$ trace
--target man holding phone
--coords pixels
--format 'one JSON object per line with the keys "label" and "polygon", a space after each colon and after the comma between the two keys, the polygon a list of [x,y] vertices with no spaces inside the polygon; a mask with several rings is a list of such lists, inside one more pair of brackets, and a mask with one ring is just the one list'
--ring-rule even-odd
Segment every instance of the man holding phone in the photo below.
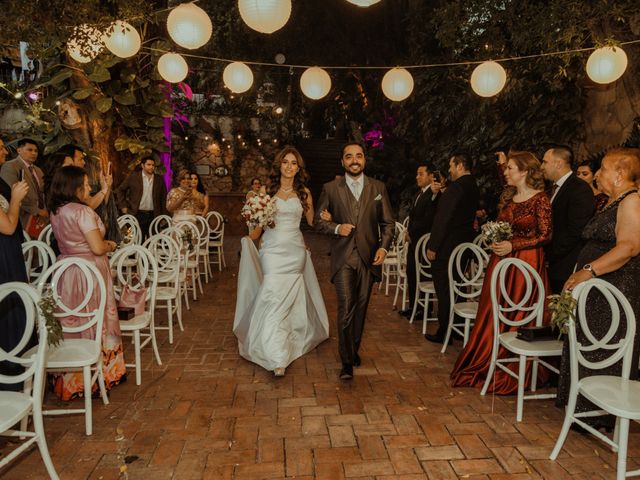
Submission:
{"label": "man holding phone", "polygon": [[20,210],[20,220],[23,227],[31,237],[36,237],[48,222],[49,213],[45,206],[45,193],[44,175],[41,169],[35,165],[39,151],[37,142],[29,138],[21,138],[17,144],[18,157],[3,164],[0,170],[0,177],[10,186],[21,180],[26,181],[29,189],[22,202]]}

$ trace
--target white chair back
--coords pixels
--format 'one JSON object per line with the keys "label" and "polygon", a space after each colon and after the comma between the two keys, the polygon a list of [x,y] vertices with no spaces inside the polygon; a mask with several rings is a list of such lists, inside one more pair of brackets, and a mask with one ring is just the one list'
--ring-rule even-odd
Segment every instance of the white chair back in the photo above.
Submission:
{"label": "white chair back", "polygon": [[196,216],[195,223],[196,227],[197,227],[200,239],[200,250],[207,249],[209,242],[210,238],[211,230],[210,226],[206,218],[202,216]]}
{"label": "white chair back", "polygon": [[49,267],[55,263],[56,259],[55,253],[50,246],[43,242],[38,240],[30,240],[22,243],[22,249],[25,260],[25,264],[28,278],[30,283],[36,285],[40,277]]}
{"label": "white chair back", "polygon": [[420,281],[426,280],[430,280],[432,276],[430,272],[431,263],[427,257],[427,244],[430,237],[430,233],[426,233],[417,240],[415,251],[416,279],[416,285],[420,283]]}
{"label": "white chair back", "polygon": [[123,237],[123,243],[128,244],[142,244],[142,231],[138,221],[136,217],[130,214],[126,214],[119,217],[117,221]]}
{"label": "white chair back", "polygon": [[222,239],[224,235],[224,217],[219,212],[215,211],[210,211],[205,217],[210,227],[210,240],[213,241]]}
{"label": "white chair back", "polygon": [[164,233],[151,236],[147,239],[143,245],[152,255],[156,262],[158,274],[164,278],[166,283],[178,283],[181,261],[181,257],[180,246],[182,245],[169,235]]}
{"label": "white chair back", "polygon": [[129,245],[116,251],[110,260],[110,266],[116,273],[116,277],[114,283],[114,292],[118,300],[125,285],[131,290],[135,292],[146,288],[146,310],[153,315],[155,307],[156,288],[158,281],[158,265],[152,253],[146,247],[138,245]]}
{"label": "white chair back", "polygon": [[23,229],[23,236],[25,241],[27,241],[32,240],[30,236],[26,231],[26,230]]}
{"label": "white chair back", "polygon": [[156,234],[160,233],[165,229],[171,226],[172,220],[170,216],[162,214],[154,218],[150,224],[149,229],[149,236],[152,236]]}
{"label": "white chair back", "polygon": [[[613,285],[601,279],[595,278],[579,284],[572,293],[577,302],[576,317],[581,330],[580,340],[577,336],[576,325],[574,321],[569,321],[570,363],[571,375],[572,379],[579,379],[579,366],[583,366],[591,370],[600,370],[609,367],[622,360],[622,378],[629,379],[630,369],[637,367],[632,364],[634,339],[636,330],[636,319],[632,308],[626,297]],[[597,292],[607,301],[611,312],[610,316],[602,317],[607,319],[608,332],[600,339],[591,331],[588,320],[587,303],[589,296]],[[595,351],[609,353],[606,357],[598,361],[594,360],[590,354]],[[625,316],[622,323],[621,310]],[[614,337],[620,338],[614,341]]]}
{"label": "white chair back", "polygon": [[450,281],[450,295],[451,305],[454,305],[458,299],[462,298],[468,301],[477,298],[480,294],[482,289],[484,272],[484,266],[487,264],[489,257],[486,252],[476,245],[472,243],[465,242],[457,246],[453,251],[449,259],[448,266],[448,274]]}
{"label": "white chair back", "polygon": [[487,244],[485,236],[482,234],[478,234],[474,239],[472,243],[478,246],[483,249],[486,253],[490,254],[493,252],[492,251],[489,244]]}
{"label": "white chair back", "polygon": [[52,241],[54,237],[55,239],[53,232],[51,224],[47,224],[40,233],[38,237],[38,240],[45,243],[50,246],[52,246]]}
{"label": "white chair back", "polygon": [[402,222],[402,225],[406,228],[408,227],[409,219],[410,219],[409,216],[406,216]]}

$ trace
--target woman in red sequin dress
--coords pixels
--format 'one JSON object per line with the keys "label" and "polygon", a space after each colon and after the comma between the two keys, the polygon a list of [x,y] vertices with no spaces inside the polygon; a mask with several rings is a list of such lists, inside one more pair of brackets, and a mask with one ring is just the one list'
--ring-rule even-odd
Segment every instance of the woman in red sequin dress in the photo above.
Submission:
{"label": "woman in red sequin dress", "polygon": [[[492,244],[493,253],[488,264],[480,298],[477,316],[467,344],[459,355],[451,375],[452,386],[483,386],[490,364],[493,343],[493,320],[490,291],[490,278],[497,263],[505,257],[517,258],[528,263],[541,275],[545,289],[545,296],[550,291],[544,259],[543,244],[551,239],[552,227],[550,202],[544,191],[544,182],[539,160],[530,152],[510,152],[505,173],[507,184],[500,201],[500,211],[497,220],[507,222],[511,225],[513,237],[509,240]],[[512,394],[517,392],[517,380],[496,368],[495,381],[489,390],[499,394]],[[519,300],[525,292],[525,285],[521,274],[513,269],[508,269],[506,284],[512,299]],[[540,368],[538,375],[538,383],[543,384],[548,377],[546,369]],[[531,364],[527,365],[526,386],[528,387],[531,376]],[[510,328],[502,323],[499,329],[503,332]],[[503,358],[505,354],[502,348],[497,358]],[[534,290],[533,299],[538,295]],[[511,367],[516,371],[517,364]]]}

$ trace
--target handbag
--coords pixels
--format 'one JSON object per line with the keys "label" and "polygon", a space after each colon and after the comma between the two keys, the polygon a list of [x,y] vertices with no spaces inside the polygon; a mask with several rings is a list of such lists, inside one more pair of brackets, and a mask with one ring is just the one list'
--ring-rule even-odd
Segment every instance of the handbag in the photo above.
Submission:
{"label": "handbag", "polygon": [[131,288],[129,285],[125,284],[122,288],[118,305],[118,307],[128,307],[133,308],[136,316],[141,315],[145,313],[147,292],[147,288],[143,287],[136,289]]}
{"label": "handbag", "polygon": [[27,225],[25,226],[25,230],[29,236],[33,239],[37,239],[42,231],[46,227],[47,223],[46,219],[37,215],[30,215],[27,221]]}
{"label": "handbag", "polygon": [[552,326],[526,326],[518,328],[516,338],[524,341],[531,342],[553,340],[557,338],[554,334]]}

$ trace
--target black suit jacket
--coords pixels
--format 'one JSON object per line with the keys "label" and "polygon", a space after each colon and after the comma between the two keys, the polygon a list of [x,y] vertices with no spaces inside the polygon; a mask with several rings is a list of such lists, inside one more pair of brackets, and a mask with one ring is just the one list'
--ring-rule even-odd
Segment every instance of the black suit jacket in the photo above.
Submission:
{"label": "black suit jacket", "polygon": [[473,226],[476,212],[479,206],[479,190],[475,178],[471,175],[463,175],[448,186],[439,199],[429,241],[427,247],[436,252],[436,262],[447,262],[448,258],[455,247],[461,243],[473,240],[475,233]]}
{"label": "black suit jacket", "polygon": [[[407,228],[408,233],[412,243],[415,244],[422,235],[431,231],[436,212],[436,208],[441,195],[439,191],[434,197],[432,189],[428,188],[420,197],[410,210],[409,215],[409,222]],[[413,200],[415,203],[415,196]]]}
{"label": "black suit jacket", "polygon": [[[143,192],[142,175],[141,171],[139,170],[131,173],[115,191],[119,209],[128,208],[128,213],[135,215],[138,211]],[[152,197],[154,216],[157,216],[166,213],[166,188],[162,176],[154,174]]]}
{"label": "black suit jacket", "polygon": [[595,206],[593,193],[589,185],[572,173],[558,190],[552,204],[552,214],[553,230],[552,239],[545,249],[546,257],[549,263],[549,275],[551,279],[564,283],[573,271],[578,255],[583,245],[581,237],[582,231],[594,214]]}
{"label": "black suit jacket", "polygon": [[[361,258],[376,277],[380,278],[380,266],[374,267],[372,263],[378,248],[389,249],[394,234],[395,222],[385,185],[380,181],[364,176],[363,190],[360,196],[360,204],[357,216],[353,206],[354,198],[343,176],[324,185],[317,207],[314,222],[315,228],[324,233],[335,235],[331,247],[331,278],[333,279],[338,270],[344,265],[355,245]],[[355,229],[350,236],[344,237],[335,234],[336,226],[345,223],[355,225]],[[325,208],[332,214],[332,221],[328,222],[321,219],[319,215]]]}

